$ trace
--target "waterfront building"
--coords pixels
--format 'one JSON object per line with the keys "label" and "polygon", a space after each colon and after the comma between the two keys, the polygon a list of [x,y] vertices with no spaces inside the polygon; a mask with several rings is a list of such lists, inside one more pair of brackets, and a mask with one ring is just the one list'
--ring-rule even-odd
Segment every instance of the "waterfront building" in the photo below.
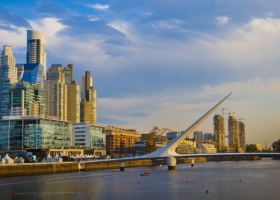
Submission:
{"label": "waterfront building", "polygon": [[65,83],[65,74],[64,74],[62,65],[58,64],[53,64],[49,69],[47,73],[47,77],[45,85],[46,96],[47,114],[48,115],[57,117],[57,119],[62,120],[67,120],[67,86]]}
{"label": "waterfront building", "polygon": [[45,78],[44,74],[44,70],[43,66],[39,63],[35,63],[31,64],[24,64],[23,67],[23,74],[21,80],[21,81],[30,82],[28,83],[36,84],[42,88],[44,88]]}
{"label": "waterfront building", "polygon": [[119,128],[111,126],[106,126],[103,130],[106,135],[106,148],[107,154],[109,154],[113,156],[114,157],[121,157],[133,154],[132,149],[133,144],[137,141],[141,141],[141,134],[139,133],[134,129],[127,129]]}
{"label": "waterfront building", "polygon": [[[72,146],[83,148],[88,148],[93,150],[106,151],[106,135],[103,131],[103,127],[84,123],[73,123],[72,130],[72,143],[71,141]],[[105,153],[101,154],[104,155],[104,154]]]}
{"label": "waterfront building", "polygon": [[45,77],[46,73],[46,61],[45,42],[45,38],[44,34],[36,31],[31,30],[27,30],[27,47],[26,60],[26,64],[40,63],[42,65],[43,69],[43,74]]}
{"label": "waterfront building", "polygon": [[0,78],[1,76],[0,83],[0,119],[4,116],[9,116],[10,114],[10,90],[17,81],[17,69],[15,66],[15,59],[13,56],[12,46],[4,46],[4,50],[2,52],[0,67]]}
{"label": "waterfront building", "polygon": [[203,132],[201,131],[194,131],[193,136],[194,134],[194,139],[197,140],[203,140]]}
{"label": "waterfront building", "polygon": [[239,121],[239,145],[242,151],[242,152],[246,152],[246,148],[245,133],[245,124],[243,122]]}
{"label": "waterfront building", "polygon": [[239,150],[240,145],[239,140],[239,123],[235,116],[229,116],[228,121],[228,132],[229,136],[228,134],[229,147],[233,148],[237,153]]}
{"label": "waterfront building", "polygon": [[180,144],[179,144],[175,151],[179,154],[182,154],[195,153],[196,145],[196,141],[195,139],[191,139],[187,138]]}
{"label": "waterfront building", "polygon": [[10,105],[10,115],[13,116],[18,116],[39,115],[45,115],[46,113],[46,103],[45,90],[39,86],[28,82],[21,81],[15,84],[15,85],[10,91],[11,100]]}
{"label": "waterfront building", "polygon": [[81,98],[80,109],[80,118],[81,122],[83,122],[95,125],[97,124],[97,102],[96,91],[94,87],[92,85],[92,78],[90,74],[90,71],[86,71],[85,74],[84,82],[81,82],[81,85],[84,84],[84,86],[82,86],[83,91],[81,91],[84,96],[85,96],[82,100]]}
{"label": "waterfront building", "polygon": [[217,147],[216,149],[215,144],[210,142],[211,143],[206,142],[208,143],[204,142],[197,142],[196,147],[196,152],[199,153],[217,153]]}
{"label": "waterfront building", "polygon": [[65,149],[70,148],[70,142],[72,127],[72,123],[67,121],[57,120],[52,119],[41,116],[8,116],[0,120],[0,150],[26,149],[28,148],[33,149]]}
{"label": "waterfront building", "polygon": [[215,115],[213,119],[214,123],[214,134],[215,142],[215,146],[217,149],[217,151],[223,151],[225,147],[225,134],[224,121],[224,117],[221,115]]}

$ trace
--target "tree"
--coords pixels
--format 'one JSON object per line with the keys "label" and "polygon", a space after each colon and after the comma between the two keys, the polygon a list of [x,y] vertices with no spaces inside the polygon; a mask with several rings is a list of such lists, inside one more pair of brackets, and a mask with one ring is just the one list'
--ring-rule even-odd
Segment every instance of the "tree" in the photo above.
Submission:
{"label": "tree", "polygon": [[279,140],[272,143],[273,152],[274,151],[279,152],[280,150],[280,138]]}
{"label": "tree", "polygon": [[247,152],[257,152],[257,149],[255,144],[249,144],[251,145],[247,146],[246,151]]}

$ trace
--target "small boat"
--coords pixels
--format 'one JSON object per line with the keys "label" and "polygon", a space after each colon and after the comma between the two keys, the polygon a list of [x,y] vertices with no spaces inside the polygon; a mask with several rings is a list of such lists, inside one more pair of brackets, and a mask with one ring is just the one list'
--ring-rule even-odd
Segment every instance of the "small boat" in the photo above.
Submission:
{"label": "small boat", "polygon": [[149,176],[149,172],[145,172],[140,175],[142,176]]}

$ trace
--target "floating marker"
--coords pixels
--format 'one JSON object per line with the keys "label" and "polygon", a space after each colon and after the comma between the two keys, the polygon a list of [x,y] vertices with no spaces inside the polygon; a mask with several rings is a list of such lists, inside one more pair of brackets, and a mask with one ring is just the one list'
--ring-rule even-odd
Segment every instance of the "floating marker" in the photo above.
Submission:
{"label": "floating marker", "polygon": [[88,181],[87,184],[89,184]]}
{"label": "floating marker", "polygon": [[185,182],[188,183],[188,180]]}
{"label": "floating marker", "polygon": [[138,181],[138,184],[140,184],[140,181]]}
{"label": "floating marker", "polygon": [[239,180],[239,182],[242,182],[242,180]]}
{"label": "floating marker", "polygon": [[13,191],[10,193],[13,195],[16,193]]}
{"label": "floating marker", "polygon": [[42,186],[43,185],[46,183],[42,182]]}
{"label": "floating marker", "polygon": [[209,193],[208,189],[207,191],[206,189],[206,193]]}

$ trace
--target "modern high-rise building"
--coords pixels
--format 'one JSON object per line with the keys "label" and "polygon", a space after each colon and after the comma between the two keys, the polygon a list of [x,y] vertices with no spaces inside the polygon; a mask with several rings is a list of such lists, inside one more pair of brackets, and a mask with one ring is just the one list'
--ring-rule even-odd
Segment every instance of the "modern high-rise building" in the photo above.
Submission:
{"label": "modern high-rise building", "polygon": [[58,120],[63,120],[67,121],[67,86],[65,83],[65,75],[63,71],[62,65],[53,64],[49,69],[47,73],[47,78],[45,82],[46,99],[47,111],[47,115],[57,117]]}
{"label": "modern high-rise building", "polygon": [[243,122],[239,121],[239,145],[243,152],[246,152],[246,148],[245,133],[245,124]]}
{"label": "modern high-rise building", "polygon": [[4,46],[4,50],[2,52],[0,68],[0,115],[0,119],[4,116],[9,116],[10,114],[10,89],[17,81],[17,69],[15,66],[15,59],[13,56],[12,46]]}
{"label": "modern high-rise building", "polygon": [[67,113],[67,120],[72,122],[75,123],[79,123],[80,121],[80,85],[75,81],[74,80],[74,71],[73,73],[74,68],[73,64],[68,64],[68,66],[64,68],[64,73],[67,74],[66,78],[65,78],[67,85],[67,108],[68,106]]}
{"label": "modern high-rise building", "polygon": [[84,84],[84,90],[82,91],[82,95],[83,93],[85,97],[82,100],[81,98],[80,111],[80,118],[81,122],[83,122],[95,125],[97,124],[97,107],[96,103],[97,103],[96,91],[94,87],[92,85],[92,78],[90,75],[90,71],[86,71],[85,73]]}
{"label": "modern high-rise building", "polygon": [[203,140],[203,132],[201,131],[194,131],[193,136],[194,134],[194,138],[197,142],[199,140]]}
{"label": "modern high-rise building", "polygon": [[46,74],[46,61],[45,42],[45,38],[44,34],[36,31],[31,30],[27,30],[27,49],[26,60],[26,64],[40,63],[43,67],[44,77]]}
{"label": "modern high-rise building", "polygon": [[45,93],[44,89],[37,85],[29,82],[26,82],[22,81],[15,84],[14,88],[10,89],[11,98],[10,109],[10,116],[23,116],[40,115],[44,115],[46,114]]}
{"label": "modern high-rise building", "polygon": [[237,119],[236,120],[235,116],[229,116],[228,121],[228,133],[229,147],[233,148],[235,152],[238,152],[239,150],[239,123]]}
{"label": "modern high-rise building", "polygon": [[[23,74],[21,78],[21,81],[23,81],[38,85],[39,86],[42,88],[44,88],[44,84],[45,80],[44,70],[43,66],[39,63],[35,63],[31,64],[24,64],[23,67]],[[19,69],[19,73],[21,69],[22,70],[18,65],[17,68]],[[18,78],[18,73],[17,76]]]}
{"label": "modern high-rise building", "polygon": [[213,119],[214,121],[214,134],[215,142],[215,146],[217,149],[217,151],[223,151],[225,147],[225,134],[224,121],[224,117],[221,115],[215,115]]}

